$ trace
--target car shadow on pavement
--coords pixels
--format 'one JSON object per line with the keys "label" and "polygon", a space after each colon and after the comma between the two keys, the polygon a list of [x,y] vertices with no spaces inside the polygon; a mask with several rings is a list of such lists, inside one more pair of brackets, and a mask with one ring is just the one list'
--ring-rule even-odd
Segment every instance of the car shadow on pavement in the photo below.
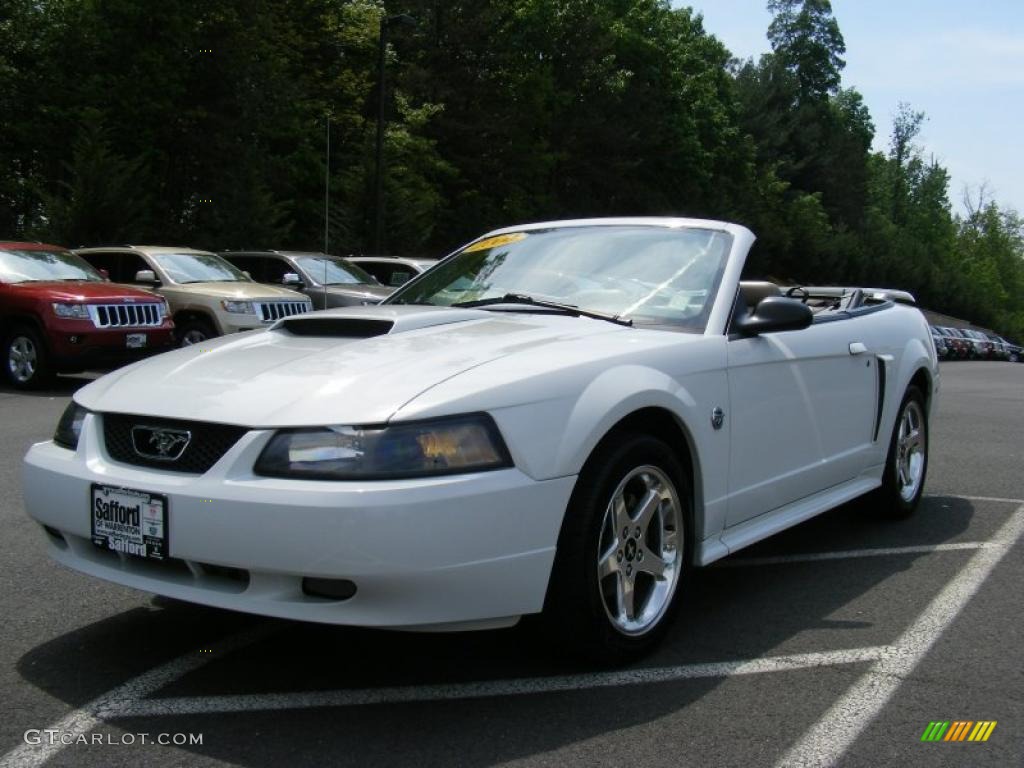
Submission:
{"label": "car shadow on pavement", "polygon": [[[594,665],[552,654],[537,629],[450,634],[409,634],[278,621],[214,610],[156,597],[151,609],[134,609],[40,644],[17,663],[24,680],[75,707],[173,657],[215,648],[220,639],[247,628],[270,627],[270,634],[169,684],[155,696],[250,695],[517,679],[598,672]],[[744,566],[742,559],[871,548],[930,545],[961,541],[979,525],[974,504],[958,498],[929,497],[913,519],[881,521],[863,502],[846,505],[747,550],[720,564],[691,574],[682,609],[662,645],[636,667],[660,667],[882,645],[893,642],[971,554],[970,550],[946,553],[921,563],[922,554]],[[112,725],[132,731],[204,732],[204,745],[178,748],[245,766],[307,765],[407,766],[413,759],[425,765],[488,766],[573,745],[601,734],[648,723],[700,700],[722,684],[725,677],[621,688],[589,688],[581,679],[580,690],[560,693],[233,714],[196,714],[115,720]],[[870,593],[885,581],[887,596],[869,601]]]}

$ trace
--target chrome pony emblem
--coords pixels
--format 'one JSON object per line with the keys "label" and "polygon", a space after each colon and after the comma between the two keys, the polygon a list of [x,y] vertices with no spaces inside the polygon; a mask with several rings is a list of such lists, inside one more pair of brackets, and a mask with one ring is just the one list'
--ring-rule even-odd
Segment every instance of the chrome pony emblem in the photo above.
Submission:
{"label": "chrome pony emblem", "polygon": [[131,432],[134,451],[141,457],[159,460],[173,461],[179,459],[191,441],[191,432],[184,430],[154,427],[140,425],[132,428]]}
{"label": "chrome pony emblem", "polygon": [[711,416],[711,421],[712,427],[716,430],[720,430],[724,423],[725,415],[723,408],[716,406],[713,410]]}

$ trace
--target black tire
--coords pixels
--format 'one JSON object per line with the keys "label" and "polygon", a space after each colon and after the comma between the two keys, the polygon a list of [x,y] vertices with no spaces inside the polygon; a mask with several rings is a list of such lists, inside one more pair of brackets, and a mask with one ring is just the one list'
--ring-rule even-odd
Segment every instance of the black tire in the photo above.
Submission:
{"label": "black tire", "polygon": [[[624,663],[642,655],[658,643],[667,630],[679,606],[682,589],[689,571],[693,532],[689,476],[671,449],[663,441],[644,434],[622,431],[609,436],[587,462],[577,482],[563,522],[541,623],[558,651],[584,656],[602,664]],[[660,487],[671,485],[679,512],[659,501],[658,520],[678,519],[681,547],[662,548],[662,555],[676,562],[670,587],[666,586],[666,598],[656,602],[664,607],[652,610],[650,626],[630,635],[617,626],[605,606],[609,578],[613,589],[620,588],[626,565],[636,557],[638,540],[650,545],[649,535],[662,536],[661,527],[655,525],[634,540],[632,557],[624,544],[618,554],[623,571],[598,580],[598,553],[612,519],[605,520],[614,493],[629,476],[645,468],[654,468],[660,475]],[[642,554],[637,558],[634,582],[638,601],[654,607],[654,577],[640,572],[650,567],[653,551],[647,548],[648,564],[641,566]],[[651,475],[642,474],[631,481],[651,479]],[[647,585],[646,599],[641,589]]]}
{"label": "black tire", "polygon": [[200,318],[186,320],[175,328],[179,346],[183,347],[193,345],[217,337],[218,334],[210,322]]}
{"label": "black tire", "polygon": [[51,363],[49,351],[42,337],[35,329],[28,326],[16,326],[7,333],[3,340],[2,362],[4,377],[13,387],[23,390],[31,390],[41,388],[52,382],[55,372]]}
{"label": "black tire", "polygon": [[[907,390],[901,403],[890,440],[882,487],[873,495],[879,511],[887,516],[895,518],[905,518],[910,516],[916,511],[921,499],[927,475],[929,448],[929,431],[927,411],[924,395],[917,387],[912,385]],[[900,448],[901,428],[909,408],[920,416],[919,428],[922,442],[920,473],[913,492],[909,494],[909,489],[900,473],[901,452]]]}

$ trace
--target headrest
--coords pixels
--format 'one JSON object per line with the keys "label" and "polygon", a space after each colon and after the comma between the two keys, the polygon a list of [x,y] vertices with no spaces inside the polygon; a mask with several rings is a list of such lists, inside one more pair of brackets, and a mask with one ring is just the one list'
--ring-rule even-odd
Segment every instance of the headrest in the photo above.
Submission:
{"label": "headrest", "polygon": [[751,309],[755,308],[763,298],[774,296],[780,296],[781,292],[778,286],[773,283],[762,281],[744,281],[740,283],[740,294],[744,304]]}

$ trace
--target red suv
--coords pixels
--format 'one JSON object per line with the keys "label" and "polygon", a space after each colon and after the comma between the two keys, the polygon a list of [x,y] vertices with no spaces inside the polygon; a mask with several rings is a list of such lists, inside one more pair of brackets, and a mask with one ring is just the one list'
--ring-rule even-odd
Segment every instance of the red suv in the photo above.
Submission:
{"label": "red suv", "polygon": [[36,243],[0,242],[0,363],[5,377],[15,387],[25,389],[41,386],[57,372],[79,372],[89,367],[115,364],[173,347],[173,326],[164,299],[149,291],[111,283],[83,259],[58,246]]}

